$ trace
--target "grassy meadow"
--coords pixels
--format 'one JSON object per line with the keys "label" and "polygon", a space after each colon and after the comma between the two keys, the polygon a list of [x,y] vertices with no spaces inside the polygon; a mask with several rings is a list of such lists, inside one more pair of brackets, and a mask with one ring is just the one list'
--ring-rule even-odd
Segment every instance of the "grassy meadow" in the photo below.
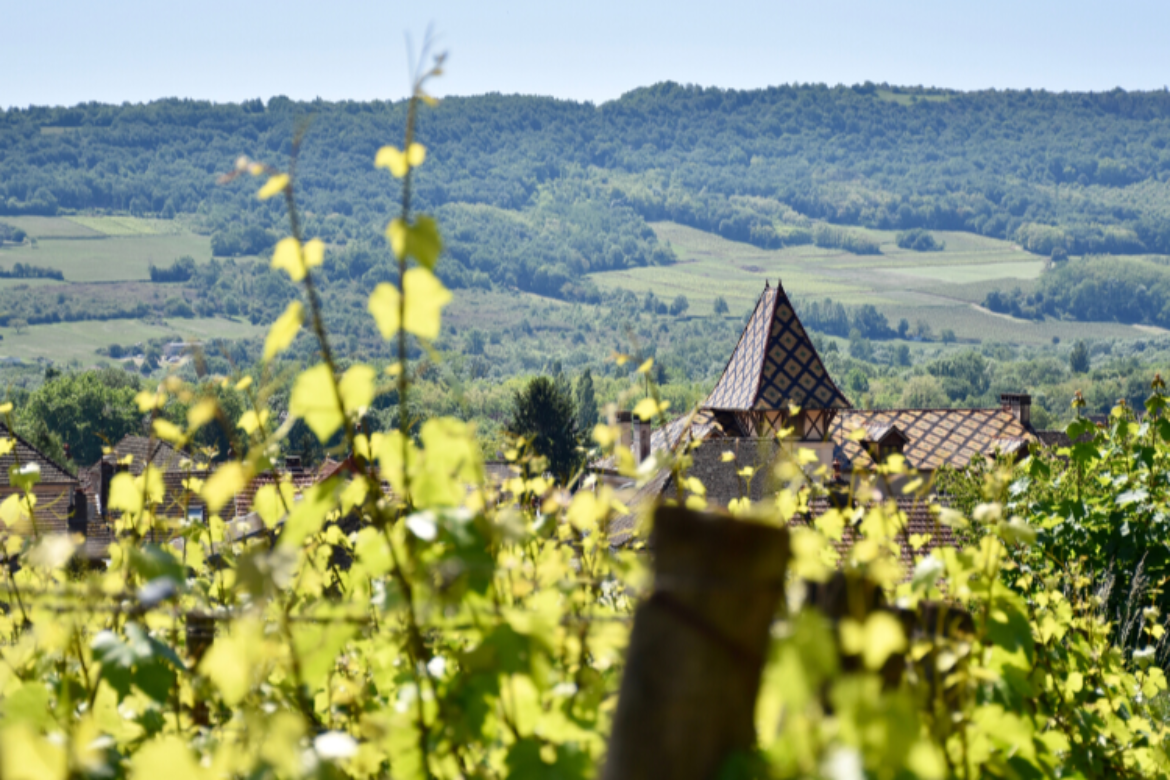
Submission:
{"label": "grassy meadow", "polygon": [[202,263],[211,257],[210,239],[185,230],[179,222],[164,220],[103,216],[77,217],[5,217],[3,221],[25,230],[36,242],[0,248],[0,265],[7,266],[19,262],[62,270],[67,282],[111,282],[149,279],[149,265],[168,265],[181,256],[188,255]]}
{"label": "grassy meadow", "polygon": [[938,231],[933,234],[946,243],[944,251],[923,253],[898,248],[893,231],[855,229],[880,242],[881,255],[861,255],[810,245],[768,251],[674,223],[664,222],[651,224],[661,241],[669,241],[680,261],[674,266],[645,267],[593,274],[591,278],[603,289],[623,288],[641,294],[652,290],[658,298],[669,301],[681,293],[689,299],[691,314],[706,314],[717,296],[725,297],[734,313],[744,312],[754,303],[765,283],[779,280],[790,295],[797,298],[829,298],[847,304],[872,303],[894,323],[901,319],[926,321],[936,333],[945,328],[953,329],[959,339],[1040,345],[1058,339],[1134,339],[1149,335],[1148,331],[1116,323],[1032,322],[994,314],[979,306],[991,289],[1028,288],[1041,273],[1046,261],[1009,242],[967,233]]}
{"label": "grassy meadow", "polygon": [[[1153,330],[1112,323],[1031,322],[989,312],[979,306],[991,289],[1029,288],[1041,274],[1045,261],[1009,242],[960,232],[935,232],[946,245],[942,252],[919,253],[898,248],[894,232],[852,228],[880,243],[881,255],[861,255],[810,245],[767,251],[672,222],[651,224],[660,241],[669,242],[680,261],[672,266],[653,266],[593,274],[590,278],[602,289],[623,288],[641,295],[650,290],[666,302],[683,293],[690,301],[689,318],[711,316],[713,299],[723,296],[737,319],[753,305],[766,281],[780,283],[796,298],[829,298],[847,304],[872,303],[894,323],[903,318],[928,323],[936,334],[949,327],[962,342],[991,341],[1038,346],[1060,341],[1149,338]],[[185,254],[205,263],[211,256],[209,238],[192,232],[184,222],[120,216],[74,216],[66,217],[5,217],[5,221],[24,229],[36,241],[0,248],[0,268],[19,262],[62,270],[65,282],[40,279],[0,279],[0,289],[54,285],[63,297],[160,301],[175,292],[149,283],[149,265],[167,265]],[[457,295],[445,320],[455,335],[472,328],[493,332],[518,328],[535,343],[549,348],[591,315],[570,303],[511,290]],[[114,320],[36,325],[19,336],[10,328],[1,329],[0,357],[94,360],[94,349],[114,343],[128,344],[170,334],[174,328],[136,321]],[[246,338],[262,330],[240,320],[174,320],[175,328],[192,330],[189,335]],[[588,352],[581,344],[565,345],[567,351]]]}
{"label": "grassy meadow", "polygon": [[67,363],[76,360],[85,365],[99,361],[96,350],[114,343],[128,345],[156,338],[171,340],[204,340],[217,338],[234,339],[261,336],[266,328],[245,322],[216,318],[191,318],[154,323],[131,319],[97,320],[47,324],[27,327],[19,335],[14,328],[1,328],[0,355],[30,360],[45,357],[56,363]]}

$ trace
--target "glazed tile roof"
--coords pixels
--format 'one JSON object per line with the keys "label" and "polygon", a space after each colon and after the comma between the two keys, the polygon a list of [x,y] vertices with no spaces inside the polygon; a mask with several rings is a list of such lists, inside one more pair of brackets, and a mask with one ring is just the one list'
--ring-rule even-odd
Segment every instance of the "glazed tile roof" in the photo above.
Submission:
{"label": "glazed tile roof", "polygon": [[868,432],[888,425],[897,427],[908,440],[903,451],[909,465],[917,469],[936,469],[943,465],[958,467],[966,466],[974,454],[989,456],[998,451],[1005,454],[1017,451],[1037,439],[1010,411],[998,409],[909,409],[887,410],[846,410],[837,415],[830,429],[830,436],[836,446],[835,455],[846,469],[873,465],[872,459],[862,446],[850,438],[850,433],[859,428]]}
{"label": "glazed tile roof", "polygon": [[793,404],[808,409],[849,409],[852,405],[833,381],[812,344],[782,286],[766,287],[720,379],[702,407],[706,409],[729,411],[785,411]]}

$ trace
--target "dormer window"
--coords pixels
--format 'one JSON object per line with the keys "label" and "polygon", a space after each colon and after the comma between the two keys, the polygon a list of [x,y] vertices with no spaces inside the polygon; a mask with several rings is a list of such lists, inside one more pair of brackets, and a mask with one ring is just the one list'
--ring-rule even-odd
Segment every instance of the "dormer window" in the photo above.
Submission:
{"label": "dormer window", "polygon": [[890,424],[866,426],[866,438],[861,442],[875,462],[883,463],[893,454],[904,455],[905,448],[909,441],[908,437],[895,425]]}

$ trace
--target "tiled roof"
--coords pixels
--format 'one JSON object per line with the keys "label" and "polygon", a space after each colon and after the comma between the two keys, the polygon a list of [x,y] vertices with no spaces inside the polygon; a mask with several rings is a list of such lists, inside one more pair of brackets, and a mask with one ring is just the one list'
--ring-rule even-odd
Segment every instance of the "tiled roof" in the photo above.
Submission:
{"label": "tiled roof", "polygon": [[0,457],[0,485],[9,486],[8,476],[10,468],[18,462],[23,466],[33,462],[37,463],[40,468],[40,483],[72,483],[76,481],[74,476],[65,469],[20,436],[11,432],[4,424],[0,423],[0,438],[14,438],[16,443],[14,450]]}
{"label": "tiled roof", "polygon": [[[722,431],[716,421],[714,413],[700,408],[692,414],[685,414],[651,432],[651,454],[668,449],[672,450],[679,445],[685,434],[688,440],[701,440],[722,435]],[[597,471],[614,471],[617,466],[615,457],[611,455],[591,463],[591,468]]]}
{"label": "tiled roof", "polygon": [[[36,485],[32,491],[36,499],[31,516],[22,512],[21,518],[9,528],[0,520],[0,528],[12,531],[23,536],[34,536],[34,525],[36,535],[69,533],[68,522],[75,484],[68,483],[49,483]],[[19,489],[10,487],[0,487],[0,503],[15,493],[23,493]]]}
{"label": "tiled roof", "polygon": [[793,404],[808,409],[849,409],[852,405],[834,383],[811,342],[782,286],[766,287],[720,379],[702,408],[727,411],[785,411]]}
{"label": "tiled roof", "polygon": [[850,433],[859,428],[867,431],[879,426],[894,425],[909,439],[903,451],[909,465],[917,469],[936,469],[944,465],[964,467],[976,453],[986,456],[1017,451],[1023,446],[1036,440],[1034,434],[1016,419],[1012,412],[998,409],[910,409],[888,410],[847,410],[838,414],[832,424],[830,436],[836,446],[835,456],[841,460],[844,467],[873,466],[872,460],[864,448],[850,438]]}
{"label": "tiled roof", "polygon": [[[896,499],[897,509],[905,521],[896,538],[900,548],[902,565],[909,576],[918,560],[935,548],[955,546],[956,539],[951,528],[938,520],[937,507],[945,505],[946,501],[934,496],[930,502],[915,498],[900,497]],[[846,525],[841,540],[835,543],[839,553],[845,555],[859,537],[853,527]],[[815,519],[828,511],[831,505],[827,497],[816,497],[809,502],[809,519]],[[917,541],[922,542],[917,550],[913,547],[914,536],[920,537]],[[846,509],[847,513],[856,509]]]}
{"label": "tiled roof", "polygon": [[[936,507],[946,503],[934,497],[930,502],[919,499],[902,497],[895,500],[904,524],[895,537],[899,545],[901,562],[907,574],[912,571],[916,563],[932,549],[943,546],[953,546],[957,543],[952,529],[939,521]],[[614,521],[610,527],[610,543],[615,546],[625,545],[634,539],[639,521],[664,497],[673,497],[671,473],[663,470],[636,493],[630,503],[630,512]],[[810,500],[808,515],[794,517],[790,525],[806,525],[829,510],[831,506],[828,497],[820,496]],[[835,543],[838,553],[844,556],[860,536],[851,525],[846,525],[840,540]],[[856,511],[856,506],[843,510],[847,513]],[[914,542],[920,543],[916,550]]]}
{"label": "tiled roof", "polygon": [[[288,476],[291,480],[294,490],[294,494],[299,496],[304,490],[336,474],[351,465],[348,458],[342,461],[328,459],[316,470],[301,470],[281,473],[280,477]],[[235,496],[234,509],[234,516],[238,518],[243,517],[251,513],[256,494],[261,487],[267,484],[277,484],[278,476],[272,472],[266,472],[255,477]]]}
{"label": "tiled roof", "polygon": [[147,462],[163,471],[177,471],[181,469],[180,463],[185,459],[190,459],[190,456],[176,449],[169,443],[143,436],[127,435],[114,446],[114,454],[120,462],[128,455],[132,456],[130,471],[136,475],[142,473]]}

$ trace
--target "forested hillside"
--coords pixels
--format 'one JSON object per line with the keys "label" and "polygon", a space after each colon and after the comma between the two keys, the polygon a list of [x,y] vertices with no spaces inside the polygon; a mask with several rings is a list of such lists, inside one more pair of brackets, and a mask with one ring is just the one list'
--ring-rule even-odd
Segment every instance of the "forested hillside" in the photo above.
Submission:
{"label": "forested hillside", "polygon": [[[890,229],[964,230],[1018,241],[1033,252],[1170,253],[1170,93],[951,92],[878,87],[785,86],[755,91],[704,89],[667,83],[634,91],[601,106],[534,97],[492,95],[448,99],[421,116],[420,137],[432,154],[416,193],[419,207],[440,212],[449,243],[443,274],[452,286],[505,285],[573,300],[596,299],[585,273],[672,261],[672,251],[658,243],[645,221],[670,220],[764,247],[818,241],[863,254],[877,248],[847,231],[834,234],[822,222]],[[0,113],[0,215],[52,214],[93,209],[165,217],[196,213],[218,256],[261,254],[275,240],[281,205],[256,202],[249,188],[216,186],[217,178],[240,153],[278,164],[290,153],[296,128],[308,125],[299,165],[301,203],[307,211],[307,232],[348,248],[350,260],[370,269],[386,258],[378,235],[391,200],[384,173],[368,166],[388,130],[403,121],[404,103],[301,103],[275,98],[232,105],[168,99],[145,105],[15,109]]]}

